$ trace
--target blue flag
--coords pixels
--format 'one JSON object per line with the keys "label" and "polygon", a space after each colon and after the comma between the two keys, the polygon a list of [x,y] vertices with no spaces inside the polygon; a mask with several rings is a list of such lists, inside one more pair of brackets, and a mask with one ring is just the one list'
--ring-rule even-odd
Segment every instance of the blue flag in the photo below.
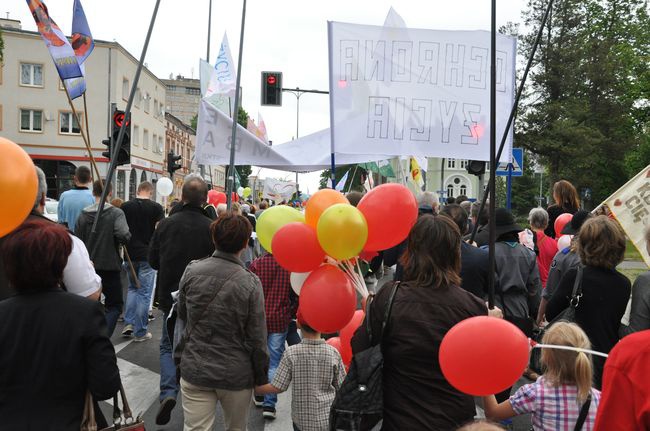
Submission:
{"label": "blue flag", "polygon": [[41,0],[26,0],[36,24],[39,32],[48,49],[56,67],[59,75],[62,80],[80,77],[82,73],[74,51],[71,45],[56,23],[50,17],[47,8]]}
{"label": "blue flag", "polygon": [[82,77],[71,79],[63,81],[72,100],[84,94],[86,90],[85,71],[83,64],[94,48],[94,41],[82,6],[80,0],[75,0],[73,7],[72,36],[72,46],[82,71]]}

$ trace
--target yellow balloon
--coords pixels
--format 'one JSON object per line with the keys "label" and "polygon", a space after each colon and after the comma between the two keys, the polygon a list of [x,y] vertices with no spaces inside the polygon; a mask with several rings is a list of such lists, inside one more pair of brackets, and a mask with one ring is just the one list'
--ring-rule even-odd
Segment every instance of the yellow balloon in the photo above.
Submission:
{"label": "yellow balloon", "polygon": [[336,259],[341,260],[349,259],[356,256],[362,251],[368,236],[368,227],[364,216],[358,209],[348,204],[334,204],[323,212],[318,221],[317,230],[318,239],[324,251],[330,256]]}
{"label": "yellow balloon", "polygon": [[272,253],[271,245],[273,237],[280,228],[289,223],[296,222],[305,222],[304,215],[299,211],[288,206],[281,205],[279,206],[272,207],[264,211],[258,220],[257,219],[256,230],[257,236],[262,247],[270,253]]}

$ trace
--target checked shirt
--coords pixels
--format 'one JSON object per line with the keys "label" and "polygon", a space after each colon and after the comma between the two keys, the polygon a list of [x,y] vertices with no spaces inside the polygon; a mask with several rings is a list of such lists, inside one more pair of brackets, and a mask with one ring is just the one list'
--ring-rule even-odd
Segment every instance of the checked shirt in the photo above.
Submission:
{"label": "checked shirt", "polygon": [[329,414],[331,405],[335,397],[336,392],[340,387],[346,375],[345,368],[339,353],[334,347],[328,345],[323,339],[318,340],[304,339],[299,344],[289,347],[285,352],[277,369],[272,385],[284,392],[292,382],[292,420],[301,431],[329,431]]}
{"label": "checked shirt", "polygon": [[292,313],[290,297],[291,286],[290,279],[290,273],[279,265],[273,255],[267,253],[253,261],[249,269],[259,277],[263,288],[267,329],[268,334],[286,332],[292,317]]}
{"label": "checked shirt", "polygon": [[[577,400],[577,386],[565,384],[553,386],[545,380],[543,375],[536,382],[522,386],[509,398],[513,411],[518,415],[532,412],[532,424],[535,431],[551,430],[564,431],[573,431],[582,406]],[[591,393],[592,399],[587,417],[581,430],[586,431],[593,430],[597,410],[601,395],[600,391],[592,388]]]}

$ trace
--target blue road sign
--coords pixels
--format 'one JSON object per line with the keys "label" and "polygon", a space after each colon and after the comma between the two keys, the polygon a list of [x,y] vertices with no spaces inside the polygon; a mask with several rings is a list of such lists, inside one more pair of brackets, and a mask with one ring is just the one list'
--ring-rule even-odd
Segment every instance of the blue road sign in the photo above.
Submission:
{"label": "blue road sign", "polygon": [[[512,151],[513,160],[512,161],[512,169],[510,175],[514,177],[518,177],[523,176],[523,148],[513,148]],[[496,176],[508,176],[509,174],[508,163],[501,162],[498,167],[496,171]]]}

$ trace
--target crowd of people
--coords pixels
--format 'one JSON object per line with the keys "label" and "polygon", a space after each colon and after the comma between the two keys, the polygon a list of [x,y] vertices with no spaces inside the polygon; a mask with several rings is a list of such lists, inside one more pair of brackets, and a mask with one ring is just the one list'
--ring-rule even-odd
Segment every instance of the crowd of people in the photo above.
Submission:
{"label": "crowd of people", "polygon": [[[222,407],[226,430],[246,430],[251,405],[261,406],[264,418],[276,418],[277,394],[292,389],[292,429],[304,431],[330,430],[330,407],[347,376],[340,353],[303,318],[288,272],[253,239],[257,220],[270,203],[236,202],[230,207],[208,205],[208,186],[199,175],[190,175],[184,179],[181,199],[166,210],[152,199],[154,188],[150,182],[140,183],[134,199],[106,204],[97,221],[101,195],[111,198],[110,184],[91,180],[90,170],[82,166],[75,171],[74,188],[61,195],[58,225],[42,216],[48,186],[43,172],[35,167],[40,189],[32,212],[21,226],[0,241],[0,429],[80,429],[88,393],[92,397],[99,428],[107,425],[96,402],[114,397],[121,384],[116,355],[110,340],[123,312],[122,336],[139,343],[153,339],[147,323],[154,298],[165,322],[160,339],[160,392],[156,424],[167,425],[181,393],[185,430],[213,430],[217,403]],[[351,344],[355,355],[381,343],[383,355],[383,430],[503,430],[514,416],[530,413],[533,430],[650,430],[650,294],[650,272],[640,275],[633,285],[616,268],[625,255],[626,236],[615,220],[583,211],[574,186],[561,180],[553,188],[554,205],[532,209],[524,228],[507,209],[496,209],[495,274],[490,274],[488,254],[489,214],[464,197],[442,204],[433,192],[418,195],[419,218],[402,244],[381,251],[368,264],[366,280],[380,279],[383,267],[395,265],[394,279],[374,286],[365,320],[354,333]],[[443,338],[456,323],[482,314],[505,319],[539,343],[578,349],[573,350],[545,348],[525,373],[528,384],[477,399],[454,388],[444,376],[438,357]],[[495,277],[495,307],[488,308],[488,282]],[[555,220],[567,212],[572,218],[559,233],[555,230]],[[576,311],[571,323],[557,319],[570,307]],[[483,407],[487,420],[475,421],[477,404]],[[565,248],[558,245],[559,234],[571,236]],[[347,197],[354,206],[363,197],[355,192]],[[129,280],[124,307],[123,273]],[[591,350],[610,355],[606,358],[590,354]]]}

